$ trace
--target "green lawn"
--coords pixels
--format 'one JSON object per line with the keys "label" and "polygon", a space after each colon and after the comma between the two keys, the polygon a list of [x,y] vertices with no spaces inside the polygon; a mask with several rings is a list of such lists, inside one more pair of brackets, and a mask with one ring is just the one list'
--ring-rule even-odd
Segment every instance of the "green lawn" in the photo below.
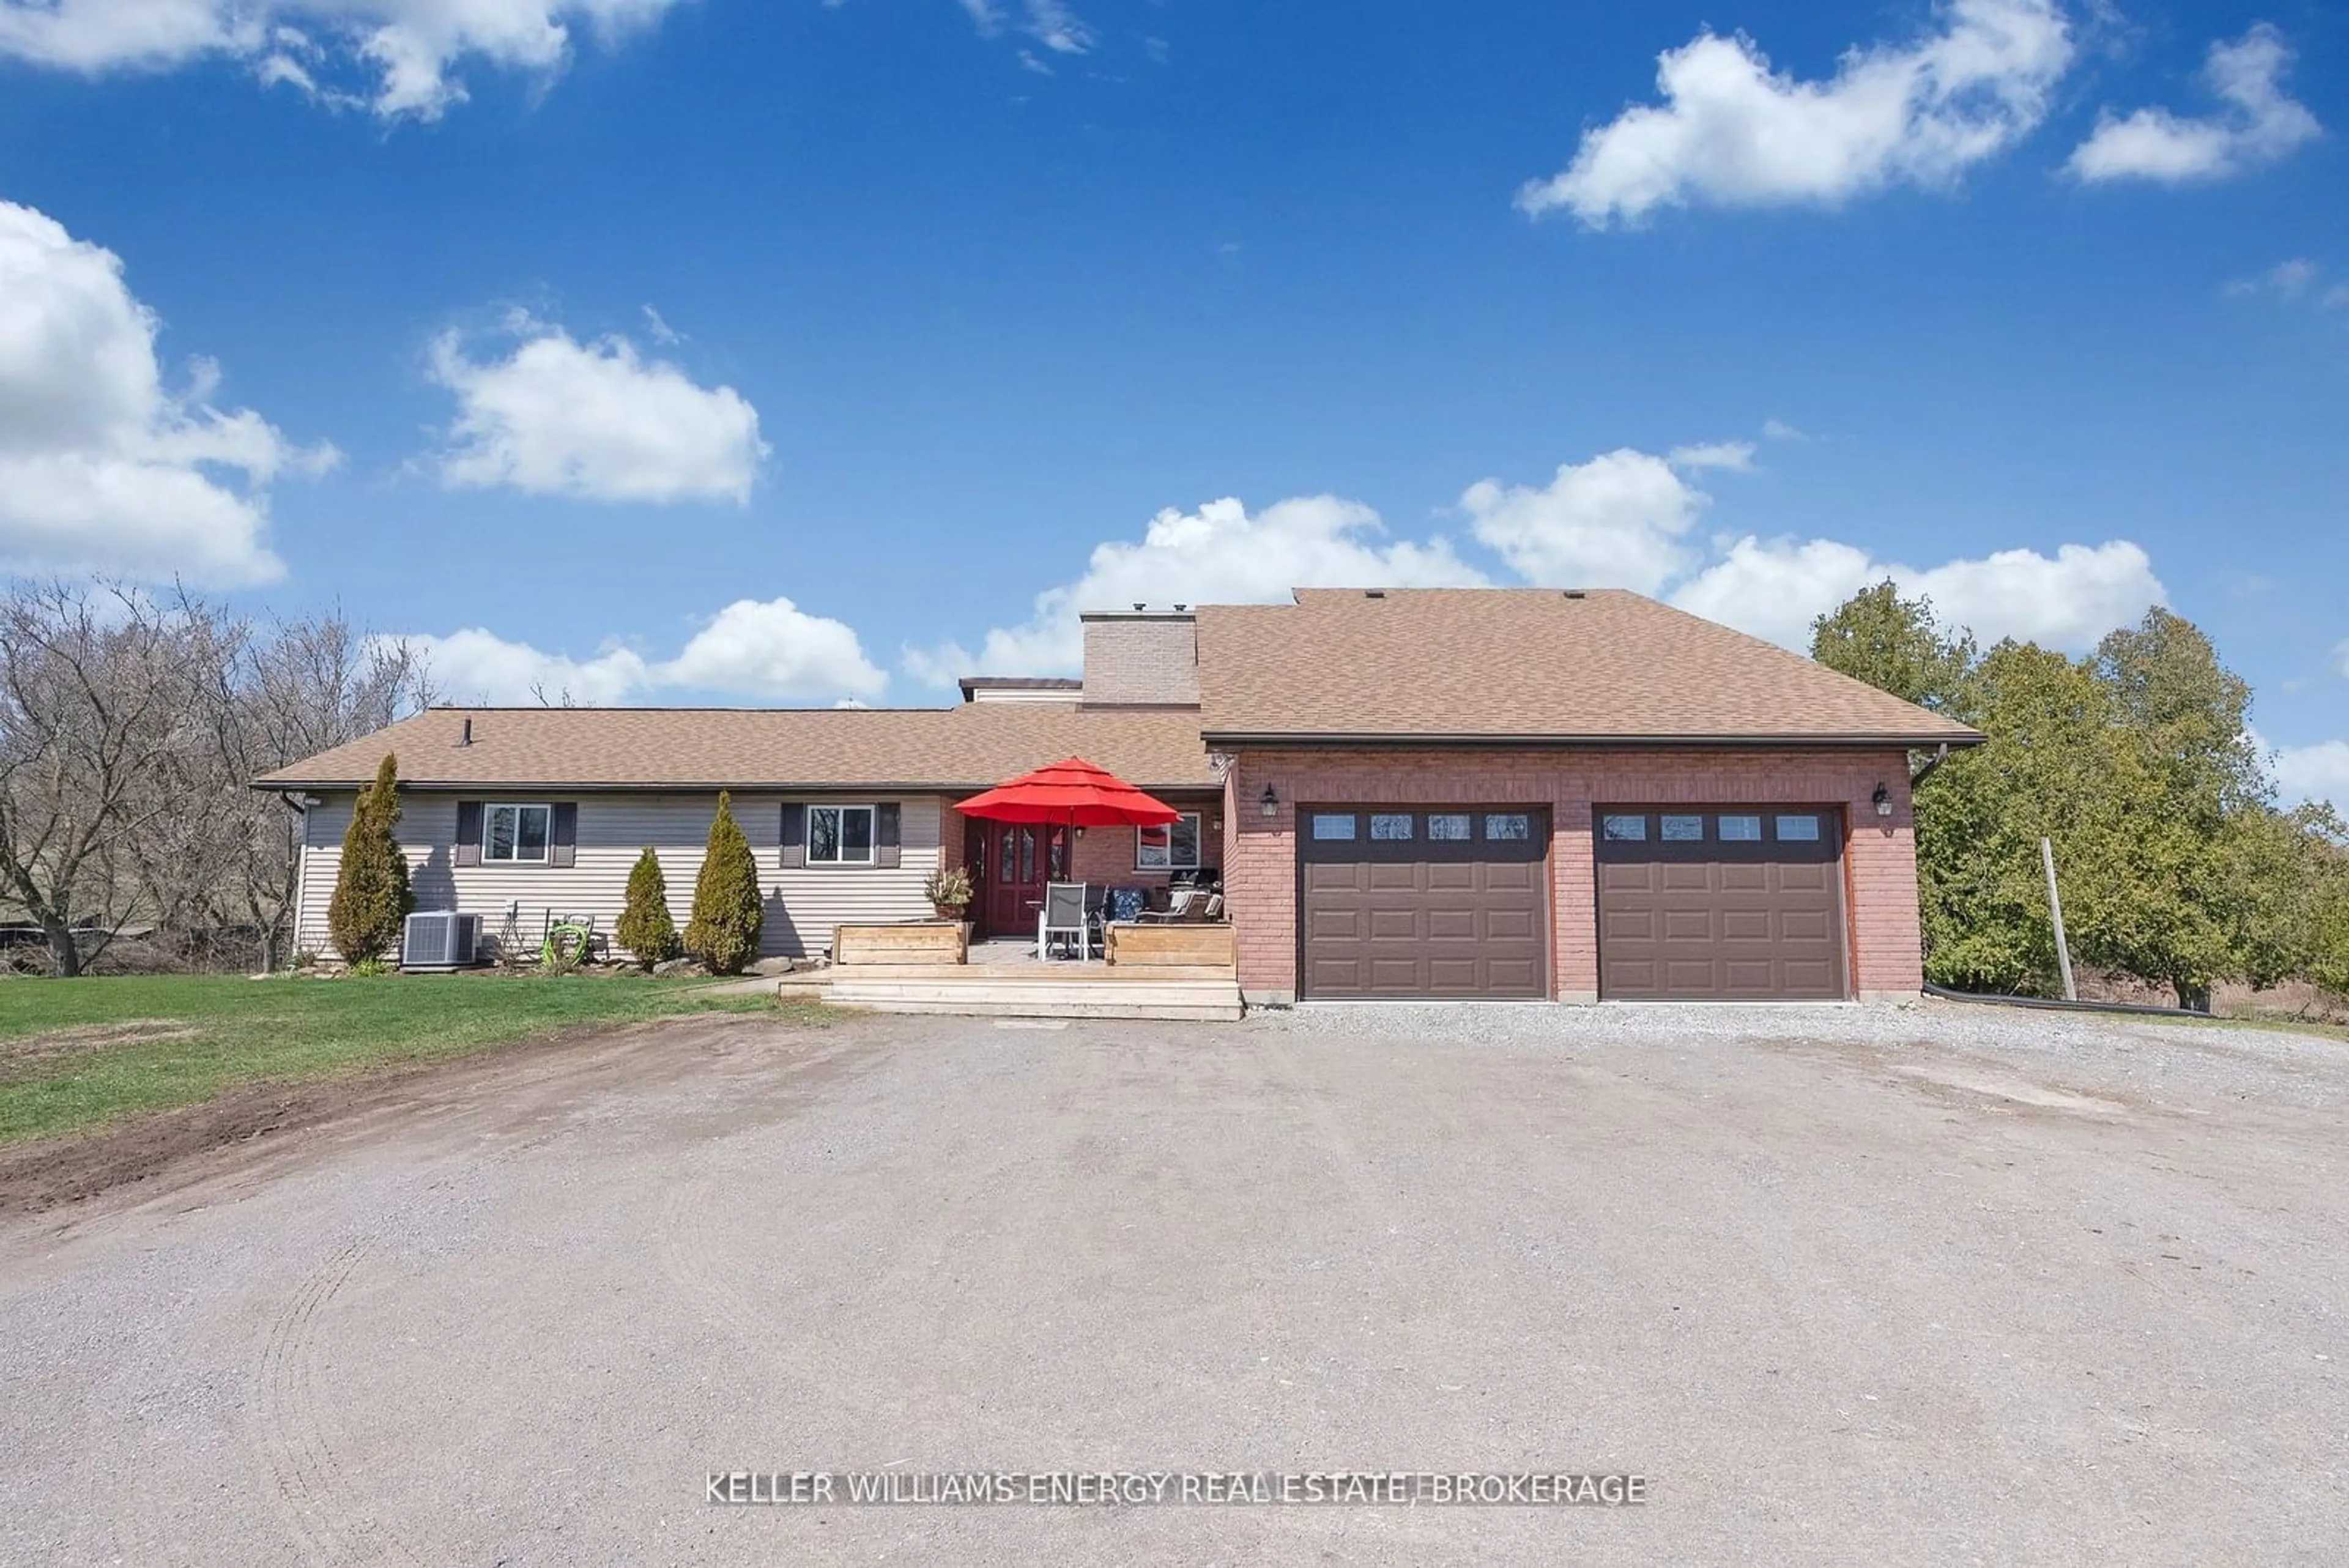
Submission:
{"label": "green lawn", "polygon": [[[305,1079],[372,1065],[450,1057],[579,1024],[628,1022],[702,1011],[773,1012],[784,1010],[771,993],[712,995],[704,981],[623,977],[391,976],[338,981],[161,976],[0,981],[0,1144],[90,1127],[134,1112],[199,1103],[232,1085],[259,1079]],[[812,1019],[818,1010],[795,1004],[792,1016]]]}

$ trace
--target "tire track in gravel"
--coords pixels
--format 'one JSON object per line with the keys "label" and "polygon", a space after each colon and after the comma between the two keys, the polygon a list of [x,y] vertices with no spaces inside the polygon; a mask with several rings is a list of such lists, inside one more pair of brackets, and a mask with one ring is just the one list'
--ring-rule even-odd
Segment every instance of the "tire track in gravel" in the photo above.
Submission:
{"label": "tire track in gravel", "polygon": [[[780,1064],[739,1064],[732,1083],[739,1104],[757,1106],[711,1121],[699,1131],[708,1141],[692,1150],[690,1166],[669,1170],[658,1220],[657,1266],[684,1298],[679,1303],[755,1354],[768,1355],[777,1344],[777,1312],[749,1282],[755,1244],[743,1230],[741,1194],[773,1189],[778,1177],[753,1154],[761,1130],[798,1116],[823,1096],[887,1066],[894,1040],[876,1029],[853,1051],[847,1042]],[[860,1419],[905,1428],[935,1397],[935,1391],[909,1386],[887,1364],[863,1355],[829,1355],[812,1367],[802,1356],[773,1361],[773,1376],[794,1389],[794,1403],[806,1409],[854,1413]],[[826,1278],[823,1288],[832,1300],[879,1297],[887,1288],[891,1264],[916,1238],[879,1238],[857,1254],[854,1268]],[[984,1436],[1008,1439],[1023,1434],[989,1412],[972,1410],[966,1414]]]}
{"label": "tire track in gravel", "polygon": [[334,1251],[301,1282],[271,1321],[255,1375],[253,1393],[254,1428],[250,1440],[273,1499],[307,1560],[318,1563],[421,1563],[369,1512],[354,1505],[329,1417],[331,1395],[320,1366],[323,1328],[331,1324],[336,1298],[367,1256],[373,1238],[364,1233]]}

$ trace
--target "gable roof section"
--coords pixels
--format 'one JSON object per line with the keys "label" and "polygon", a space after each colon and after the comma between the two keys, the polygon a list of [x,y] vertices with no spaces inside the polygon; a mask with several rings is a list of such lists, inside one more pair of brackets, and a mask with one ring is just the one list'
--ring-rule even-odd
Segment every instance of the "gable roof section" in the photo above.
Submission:
{"label": "gable roof section", "polygon": [[[1147,790],[1220,788],[1200,738],[1196,711],[1085,711],[1069,703],[985,702],[936,710],[644,709],[435,709],[254,781],[262,788],[356,786],[369,782],[386,752],[395,753],[403,784],[427,788],[575,789],[667,788],[934,790],[968,794],[1075,753]],[[471,745],[459,744],[466,719],[473,722]]]}
{"label": "gable roof section", "polygon": [[1213,745],[1270,742],[1473,743],[1651,742],[1970,744],[1979,732],[1782,649],[1626,590],[1304,589],[1288,605],[1200,607],[1198,630],[1205,741]]}

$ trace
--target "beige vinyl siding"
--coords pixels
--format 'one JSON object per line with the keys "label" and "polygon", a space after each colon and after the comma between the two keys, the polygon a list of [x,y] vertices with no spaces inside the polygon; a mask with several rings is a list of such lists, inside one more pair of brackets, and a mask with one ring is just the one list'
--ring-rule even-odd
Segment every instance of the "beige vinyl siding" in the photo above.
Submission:
{"label": "beige vinyl siding", "polygon": [[[546,916],[594,916],[598,933],[612,933],[624,906],[627,878],[642,848],[650,844],[660,855],[674,919],[685,926],[716,803],[716,794],[404,794],[399,828],[420,910],[454,909],[481,914],[485,939],[502,929],[508,900],[520,900],[522,934],[534,949]],[[734,796],[731,806],[753,849],[766,905],[761,951],[772,956],[803,956],[830,950],[837,924],[904,921],[932,915],[922,885],[938,865],[942,801],[938,796],[821,797],[818,804],[899,804],[902,860],[898,867],[781,868],[781,808],[784,802],[818,797],[761,794]],[[530,804],[577,804],[575,865],[453,865],[458,799]],[[356,795],[337,791],[307,814],[295,947],[331,957],[326,915]]]}

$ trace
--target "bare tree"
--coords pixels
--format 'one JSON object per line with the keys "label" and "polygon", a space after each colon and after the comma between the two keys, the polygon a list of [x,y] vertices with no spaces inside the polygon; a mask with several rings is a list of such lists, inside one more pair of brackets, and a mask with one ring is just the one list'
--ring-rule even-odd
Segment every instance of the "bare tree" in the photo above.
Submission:
{"label": "bare tree", "polygon": [[281,964],[298,883],[299,816],[284,795],[252,790],[253,779],[378,729],[432,699],[423,659],[406,643],[360,634],[339,612],[260,624],[180,589],[168,598],[114,585],[14,584],[0,599],[0,897],[20,905],[42,931],[55,973],[80,974],[132,919],[154,924],[161,947],[198,957],[225,936],[253,944],[264,969]]}
{"label": "bare tree", "polygon": [[54,583],[14,586],[0,601],[0,882],[42,931],[56,973],[78,975],[142,902],[139,840],[165,824],[202,753],[191,723],[202,652],[177,610],[120,586]]}
{"label": "bare tree", "polygon": [[273,970],[284,961],[298,886],[300,815],[286,796],[249,789],[252,779],[378,730],[432,701],[425,661],[409,643],[362,634],[339,611],[269,625],[264,633],[242,625],[233,641],[233,656],[212,666],[203,705],[214,751],[214,807],[208,837],[224,857],[224,873],[213,883],[225,912],[257,933],[261,968]]}

